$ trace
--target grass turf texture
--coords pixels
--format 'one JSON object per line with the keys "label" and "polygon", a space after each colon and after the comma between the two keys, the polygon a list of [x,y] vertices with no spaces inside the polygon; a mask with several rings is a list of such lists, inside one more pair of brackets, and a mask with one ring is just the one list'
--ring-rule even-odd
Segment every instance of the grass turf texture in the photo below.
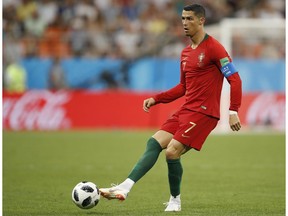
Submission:
{"label": "grass turf texture", "polygon": [[[148,174],[136,184],[126,201],[122,202],[114,200],[109,201],[102,198],[97,206],[89,210],[82,210],[72,203],[71,196],[72,188],[79,182],[83,180],[92,181],[100,187],[109,187],[111,182],[118,183],[124,180],[144,150],[147,139],[154,133],[150,131],[72,131],[68,132],[3,132],[3,216],[38,216],[51,215],[55,216],[110,215],[131,215],[136,216],[167,215],[164,211],[163,202],[168,201],[169,196],[167,170],[164,154],[160,155],[158,162]],[[244,135],[238,134],[236,135],[211,135],[207,140],[201,152],[191,151],[182,157],[184,172],[182,184],[182,211],[174,215],[229,216],[285,215],[285,134],[272,134]]]}

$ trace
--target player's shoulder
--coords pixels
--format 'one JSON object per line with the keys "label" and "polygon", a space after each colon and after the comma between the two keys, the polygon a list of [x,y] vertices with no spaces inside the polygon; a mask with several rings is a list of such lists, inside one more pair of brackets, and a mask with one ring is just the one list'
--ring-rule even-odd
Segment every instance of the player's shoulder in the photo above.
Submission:
{"label": "player's shoulder", "polygon": [[211,44],[209,45],[222,46],[222,45],[217,39],[210,35],[208,35],[207,38],[207,43]]}
{"label": "player's shoulder", "polygon": [[206,50],[208,51],[210,58],[214,60],[214,61],[218,61],[218,60],[223,58],[224,57],[229,56],[229,55],[223,45],[215,38],[209,35],[209,37],[207,39]]}
{"label": "player's shoulder", "polygon": [[183,48],[182,52],[185,51],[186,51],[190,49],[191,49],[191,44],[187,45],[187,46]]}
{"label": "player's shoulder", "polygon": [[183,49],[181,53],[181,55],[185,55],[185,54],[189,53],[189,52],[191,49],[191,45],[190,44],[185,47]]}

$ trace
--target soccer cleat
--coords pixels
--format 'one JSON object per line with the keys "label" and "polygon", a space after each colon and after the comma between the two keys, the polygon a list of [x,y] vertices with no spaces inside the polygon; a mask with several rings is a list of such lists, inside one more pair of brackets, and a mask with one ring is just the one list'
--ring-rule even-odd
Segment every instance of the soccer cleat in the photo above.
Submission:
{"label": "soccer cleat", "polygon": [[178,196],[175,198],[172,196],[171,195],[169,202],[163,204],[167,206],[166,207],[165,212],[176,212],[181,211],[181,203],[180,196]]}
{"label": "soccer cleat", "polygon": [[100,188],[99,190],[102,197],[103,195],[103,197],[108,199],[109,200],[113,199],[117,199],[121,201],[123,201],[127,198],[128,194],[128,191],[122,189],[118,186],[113,186],[113,184],[111,188]]}

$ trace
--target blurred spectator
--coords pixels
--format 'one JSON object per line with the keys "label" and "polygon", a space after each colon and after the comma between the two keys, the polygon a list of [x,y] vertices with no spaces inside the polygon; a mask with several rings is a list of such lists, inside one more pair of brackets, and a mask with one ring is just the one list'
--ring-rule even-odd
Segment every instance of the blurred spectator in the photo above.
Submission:
{"label": "blurred spectator", "polygon": [[36,1],[32,0],[24,0],[20,1],[22,2],[17,8],[17,16],[21,22],[22,21],[23,21],[28,18],[31,17],[34,12],[37,11],[37,5]]}
{"label": "blurred spectator", "polygon": [[[105,17],[106,25],[113,26],[116,28],[118,22],[117,18],[121,13],[121,5],[119,1],[120,0],[110,0],[110,6],[104,9],[102,13]],[[99,0],[96,2],[102,1],[104,0]]]}
{"label": "blurred spectator", "polygon": [[89,21],[87,25],[88,48],[86,51],[86,56],[91,57],[103,57],[107,56],[110,51],[110,48],[113,41],[113,37],[109,36],[109,32],[103,16],[101,15],[103,14],[99,14],[99,15],[95,21]]}
{"label": "blurred spectator", "polygon": [[[57,16],[58,10],[59,5],[58,5],[56,1],[52,0],[40,0],[42,1],[38,1],[38,12],[40,16],[40,19],[46,26],[49,25],[54,22]],[[60,2],[62,2],[61,0]]]}
{"label": "blurred spectator", "polygon": [[40,54],[38,47],[39,49],[39,40],[36,38],[28,34],[26,34],[22,39],[21,43],[24,48],[23,51],[23,56],[26,58],[31,58],[38,57]]}
{"label": "blurred spectator", "polygon": [[258,3],[258,18],[264,18],[268,19],[275,18],[282,18],[282,15],[280,11],[277,11],[277,9],[273,7],[274,1],[263,0]]}
{"label": "blurred spectator", "polygon": [[99,82],[104,85],[105,85],[106,88],[111,89],[115,89],[119,87],[119,85],[117,81],[116,82],[115,77],[112,72],[108,70],[103,70],[105,71],[102,71],[99,78]]}
{"label": "blurred spectator", "polygon": [[25,20],[24,21],[24,25],[26,33],[27,33],[38,38],[40,38],[43,34],[46,27],[46,23],[40,18],[38,11],[35,11],[31,14],[32,15]]}
{"label": "blurred spectator", "polygon": [[109,9],[112,4],[112,2],[111,2],[112,0],[104,0],[106,1],[100,0],[94,0],[94,4],[100,9],[98,10],[104,11],[109,10]]}
{"label": "blurred spectator", "polygon": [[78,17],[87,17],[88,20],[95,20],[98,15],[98,10],[95,5],[93,0],[78,0],[75,6],[75,15]]}
{"label": "blurred spectator", "polygon": [[256,57],[260,58],[273,59],[278,59],[282,57],[281,54],[281,52],[273,41],[268,38],[262,38],[261,41],[261,46],[259,48],[259,55]]}
{"label": "blurred spectator", "polygon": [[68,38],[69,43],[72,51],[74,55],[79,57],[83,56],[86,50],[87,48],[88,50],[88,39],[89,41],[86,25],[87,27],[88,21],[88,17],[86,16],[78,16],[80,17],[75,17],[72,21],[72,27],[69,33]]}
{"label": "blurred spectator", "polygon": [[158,14],[158,13],[151,16],[150,17],[148,21],[145,26],[148,33],[155,34],[159,34],[163,33],[167,30],[168,26],[167,20],[165,20],[162,14]]}
{"label": "blurred spectator", "polygon": [[70,54],[70,48],[68,42],[67,36],[68,28],[64,22],[60,14],[57,14],[57,16],[53,22],[46,28],[44,33],[43,36],[39,42],[39,53],[38,55],[43,58],[56,57],[60,56],[61,57],[68,57]]}
{"label": "blurred spectator", "polygon": [[256,9],[255,5],[253,5],[247,1],[238,1],[241,3],[238,3],[236,7],[238,9],[235,12],[234,16],[237,18],[256,18],[256,16],[257,16],[255,12]]}
{"label": "blurred spectator", "polygon": [[135,0],[127,0],[129,1],[122,0],[122,8],[121,13],[130,20],[134,20],[137,19],[138,13],[139,15],[138,9],[138,5]]}
{"label": "blurred spectator", "polygon": [[16,8],[19,4],[20,6],[21,0],[3,0],[2,3],[3,8],[10,6],[15,6]]}
{"label": "blurred spectator", "polygon": [[4,89],[9,92],[12,93],[23,93],[26,89],[26,72],[24,67],[16,60],[9,62],[4,72]]}
{"label": "blurred spectator", "polygon": [[61,60],[59,57],[55,57],[57,58],[52,59],[52,64],[49,75],[49,89],[52,90],[57,90],[64,89],[68,88],[66,81],[65,74],[64,70],[61,64]]}
{"label": "blurred spectator", "polygon": [[5,59],[8,61],[12,61],[12,59],[19,59],[23,58],[24,50],[24,48],[21,42],[14,37],[16,36],[10,36],[5,39],[5,43],[3,45],[3,59]]}
{"label": "blurred spectator", "polygon": [[4,41],[6,40],[4,39],[9,39],[9,37],[13,37],[18,39],[21,40],[21,38],[23,35],[24,31],[23,22],[20,21],[17,16],[15,16],[17,9],[14,5],[7,5],[7,7],[3,8],[3,33]]}
{"label": "blurred spectator", "polygon": [[59,2],[58,9],[58,15],[62,18],[63,22],[67,23],[67,25],[69,25],[71,20],[76,16],[75,7],[75,0],[63,0]]}
{"label": "blurred spectator", "polygon": [[274,9],[282,14],[282,17],[285,17],[285,1],[283,0],[268,0],[270,4]]}
{"label": "blurred spectator", "polygon": [[149,4],[150,3],[156,4],[154,5],[159,9],[164,8],[162,7],[166,7],[164,6],[172,2],[172,0],[156,0],[158,1],[152,0],[148,0]]}
{"label": "blurred spectator", "polygon": [[140,39],[141,39],[140,35],[137,31],[127,19],[123,18],[125,23],[124,25],[123,23],[123,28],[116,33],[115,37],[115,41],[116,45],[120,48],[121,52],[122,53],[124,57],[131,58],[135,56],[135,53],[137,53],[139,44],[140,44]]}

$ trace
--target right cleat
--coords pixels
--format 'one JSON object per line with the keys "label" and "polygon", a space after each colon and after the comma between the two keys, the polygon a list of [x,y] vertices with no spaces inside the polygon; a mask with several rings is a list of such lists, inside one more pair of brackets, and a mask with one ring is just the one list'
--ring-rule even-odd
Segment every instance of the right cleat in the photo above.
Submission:
{"label": "right cleat", "polygon": [[180,195],[177,197],[170,196],[169,202],[165,203],[163,203],[166,207],[167,208],[163,211],[168,212],[176,212],[181,211],[181,204]]}
{"label": "right cleat", "polygon": [[107,199],[109,200],[113,199],[117,199],[121,201],[123,201],[127,198],[128,194],[128,191],[122,189],[117,186],[114,186],[110,188],[101,188],[99,189],[101,196],[102,196]]}

